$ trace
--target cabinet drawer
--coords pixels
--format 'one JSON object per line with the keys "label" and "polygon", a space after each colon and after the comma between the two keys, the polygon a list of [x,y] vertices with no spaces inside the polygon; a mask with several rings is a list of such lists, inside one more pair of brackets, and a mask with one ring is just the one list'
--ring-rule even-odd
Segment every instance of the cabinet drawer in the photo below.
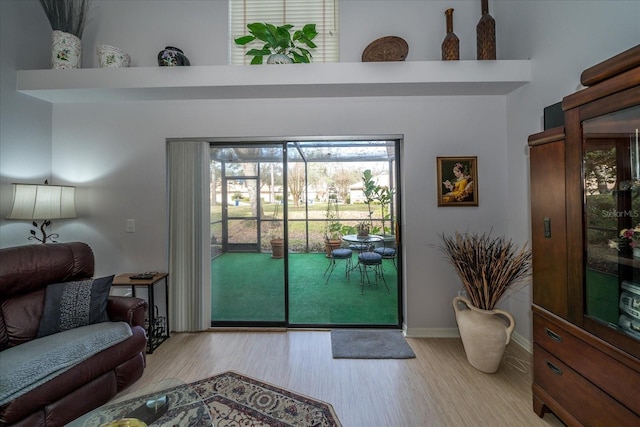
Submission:
{"label": "cabinet drawer", "polygon": [[590,345],[570,332],[570,328],[575,327],[563,321],[554,321],[534,313],[533,339],[535,343],[549,352],[603,390],[635,412],[640,414],[640,373],[630,368]]}
{"label": "cabinet drawer", "polygon": [[640,418],[566,365],[536,344],[534,344],[534,382],[548,393],[565,409],[586,426],[638,426]]}

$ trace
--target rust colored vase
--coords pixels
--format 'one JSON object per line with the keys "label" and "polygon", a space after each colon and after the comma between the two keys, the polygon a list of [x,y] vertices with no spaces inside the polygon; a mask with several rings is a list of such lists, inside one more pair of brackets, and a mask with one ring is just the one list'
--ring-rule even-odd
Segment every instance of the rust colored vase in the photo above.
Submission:
{"label": "rust colored vase", "polygon": [[331,258],[333,250],[338,249],[341,247],[342,241],[339,239],[325,239],[325,248],[326,256],[327,258]]}
{"label": "rust colored vase", "polygon": [[279,259],[284,258],[284,239],[282,238],[275,238],[270,241],[272,249],[272,254],[271,258],[275,259]]}
{"label": "rust colored vase", "polygon": [[481,5],[482,15],[476,27],[477,37],[477,60],[495,60],[496,56],[495,19],[489,14],[488,7],[488,0],[481,0]]}
{"label": "rust colored vase", "polygon": [[446,29],[447,33],[442,43],[442,61],[455,60],[459,60],[459,40],[453,31],[453,8],[450,8],[445,11],[446,23]]}

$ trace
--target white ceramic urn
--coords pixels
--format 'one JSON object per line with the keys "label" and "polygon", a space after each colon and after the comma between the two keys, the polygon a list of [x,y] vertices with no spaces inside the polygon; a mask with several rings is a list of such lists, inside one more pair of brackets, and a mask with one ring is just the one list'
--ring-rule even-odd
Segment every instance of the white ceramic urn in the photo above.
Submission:
{"label": "white ceramic urn", "polygon": [[453,299],[453,306],[459,331],[468,361],[475,368],[486,373],[495,373],[499,367],[515,326],[515,320],[511,314],[501,309],[485,310],[474,307],[468,299],[458,296]]}

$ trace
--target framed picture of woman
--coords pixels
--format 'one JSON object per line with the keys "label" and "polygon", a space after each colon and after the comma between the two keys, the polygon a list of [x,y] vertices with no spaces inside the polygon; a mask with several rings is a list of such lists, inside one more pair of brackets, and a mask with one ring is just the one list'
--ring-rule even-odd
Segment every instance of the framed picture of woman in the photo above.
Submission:
{"label": "framed picture of woman", "polygon": [[436,157],[437,167],[438,206],[478,206],[478,192],[477,157]]}

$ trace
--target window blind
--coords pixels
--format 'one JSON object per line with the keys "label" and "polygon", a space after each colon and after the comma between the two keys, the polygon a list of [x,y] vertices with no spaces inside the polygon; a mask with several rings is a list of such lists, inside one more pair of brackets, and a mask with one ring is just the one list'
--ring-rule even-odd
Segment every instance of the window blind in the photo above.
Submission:
{"label": "window blind", "polygon": [[236,45],[234,39],[249,33],[246,25],[255,22],[265,22],[278,26],[286,24],[294,25],[293,31],[300,30],[305,24],[315,23],[318,34],[313,41],[318,47],[312,50],[312,62],[339,62],[339,0],[229,0],[229,47],[229,63],[234,64],[250,64],[252,57],[245,55],[248,50],[261,46],[260,41],[253,42],[248,45],[242,46]]}

